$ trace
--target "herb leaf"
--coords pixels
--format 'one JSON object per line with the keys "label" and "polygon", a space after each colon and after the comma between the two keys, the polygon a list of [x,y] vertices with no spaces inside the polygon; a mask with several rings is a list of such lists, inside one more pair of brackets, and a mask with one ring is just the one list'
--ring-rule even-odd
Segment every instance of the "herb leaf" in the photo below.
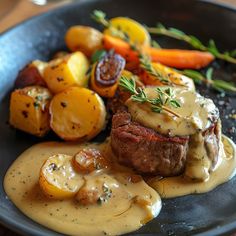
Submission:
{"label": "herb leaf", "polygon": [[151,42],[152,47],[157,48],[159,48],[160,50],[161,47],[159,43],[157,41],[153,40]]}
{"label": "herb leaf", "polygon": [[94,63],[98,61],[103,58],[106,54],[106,51],[104,50],[97,50],[92,54],[91,61],[93,63]]}
{"label": "herb leaf", "polygon": [[212,80],[213,73],[213,69],[211,66],[206,72],[206,79],[210,81]]}

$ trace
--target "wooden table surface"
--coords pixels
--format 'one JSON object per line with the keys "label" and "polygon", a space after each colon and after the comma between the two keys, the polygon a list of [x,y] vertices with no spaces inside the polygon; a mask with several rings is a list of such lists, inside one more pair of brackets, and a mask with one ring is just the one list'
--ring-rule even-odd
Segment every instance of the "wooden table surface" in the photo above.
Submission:
{"label": "wooden table surface", "polygon": [[[27,0],[16,0],[12,7],[8,4],[10,4],[8,0],[5,0],[5,7],[11,7],[10,11],[6,11],[5,15],[0,20],[0,33],[20,22],[28,18],[33,16],[47,11],[54,8],[73,2],[73,0],[67,0],[63,1],[63,0],[45,5],[43,6],[33,4],[31,1]],[[19,234],[17,234],[6,228],[0,225],[0,236],[19,236]],[[236,7],[236,0],[215,0],[215,2],[225,3]],[[3,0],[0,0],[0,16],[1,17],[1,13],[4,9]],[[236,236],[236,234],[232,235],[230,236]]]}

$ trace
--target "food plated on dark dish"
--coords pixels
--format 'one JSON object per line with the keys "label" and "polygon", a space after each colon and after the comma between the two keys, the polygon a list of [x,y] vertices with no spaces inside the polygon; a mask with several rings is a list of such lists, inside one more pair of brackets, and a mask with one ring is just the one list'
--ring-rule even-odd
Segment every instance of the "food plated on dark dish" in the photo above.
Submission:
{"label": "food plated on dark dish", "polygon": [[[150,27],[128,17],[119,16],[109,19],[102,10],[93,10],[90,17],[103,28],[99,30],[94,27],[83,25],[72,25],[65,33],[65,42],[68,50],[58,51],[46,62],[36,58],[20,71],[15,81],[15,87],[10,96],[9,113],[9,122],[12,127],[41,138],[46,137],[51,142],[41,142],[27,149],[14,161],[7,171],[4,180],[4,189],[9,199],[28,217],[47,228],[66,235],[118,235],[134,232],[158,216],[161,211],[163,199],[170,199],[198,193],[204,194],[233,178],[236,172],[236,151],[234,142],[228,137],[222,134],[222,124],[218,107],[212,99],[204,97],[198,90],[198,84],[210,91],[214,91],[220,96],[234,96],[236,89],[234,84],[215,77],[214,64],[216,59],[230,65],[236,63],[233,51],[221,52],[212,39],[206,45],[195,37],[175,28],[168,28],[161,24],[156,27]],[[156,34],[187,42],[194,49],[163,48],[151,37]],[[106,131],[105,140],[95,143],[96,138]],[[60,142],[51,141],[49,132],[60,138]]]}

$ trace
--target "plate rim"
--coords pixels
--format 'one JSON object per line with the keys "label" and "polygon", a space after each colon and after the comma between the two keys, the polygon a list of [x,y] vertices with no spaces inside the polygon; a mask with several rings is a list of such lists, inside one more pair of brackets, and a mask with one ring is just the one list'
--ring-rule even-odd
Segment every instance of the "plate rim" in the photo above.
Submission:
{"label": "plate rim", "polygon": [[[79,2],[75,2],[66,4],[67,5],[57,7],[46,12],[37,14],[31,17],[20,22],[4,31],[0,33],[0,39],[10,34],[21,27],[31,23],[52,14],[56,14],[71,8],[76,7],[84,3],[90,3],[98,1],[96,0],[80,0]],[[22,235],[33,236],[41,236],[43,235],[48,236],[48,234],[41,234],[38,229],[31,228],[24,225],[19,225],[15,219],[4,215],[0,211],[0,224],[5,227],[13,231]],[[236,219],[232,220],[226,220],[225,223],[214,228],[208,229],[205,232],[197,233],[192,232],[195,236],[200,236],[223,235],[227,233],[232,233],[236,228]],[[214,0],[193,0],[195,1],[215,6],[231,11],[236,15],[236,7],[228,3],[218,2]],[[46,229],[51,231],[56,234],[63,235],[37,223],[25,215],[20,211],[22,215],[31,221]],[[3,180],[1,184],[4,190],[5,198],[8,198],[5,192],[3,185]],[[147,235],[151,236],[156,234],[149,233],[147,234],[142,234],[143,236]],[[103,0],[103,2],[108,2],[113,0]],[[15,207],[17,206],[12,203]]]}

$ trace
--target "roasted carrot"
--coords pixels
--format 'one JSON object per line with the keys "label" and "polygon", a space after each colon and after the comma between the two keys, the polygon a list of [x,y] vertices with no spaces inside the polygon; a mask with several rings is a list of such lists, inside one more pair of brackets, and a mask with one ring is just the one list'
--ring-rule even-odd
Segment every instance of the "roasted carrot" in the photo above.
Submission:
{"label": "roasted carrot", "polygon": [[145,51],[150,55],[153,62],[158,62],[167,66],[174,67],[180,69],[199,69],[205,67],[211,63],[214,59],[214,57],[211,53],[198,51],[194,50],[190,50],[170,49],[163,49],[149,48],[145,48]]}
{"label": "roasted carrot", "polygon": [[[194,50],[169,49],[159,49],[151,47],[143,47],[142,50],[150,56],[153,62],[158,62],[163,64],[167,66],[174,67],[180,69],[198,69],[206,66],[211,63],[214,59],[213,55],[207,52],[202,52]],[[103,44],[104,48],[108,50],[113,49],[116,51],[115,52],[123,56],[127,61],[133,65],[137,65],[139,61],[138,57],[138,53],[132,50],[129,44],[120,39],[108,35],[104,35],[103,40]]]}

